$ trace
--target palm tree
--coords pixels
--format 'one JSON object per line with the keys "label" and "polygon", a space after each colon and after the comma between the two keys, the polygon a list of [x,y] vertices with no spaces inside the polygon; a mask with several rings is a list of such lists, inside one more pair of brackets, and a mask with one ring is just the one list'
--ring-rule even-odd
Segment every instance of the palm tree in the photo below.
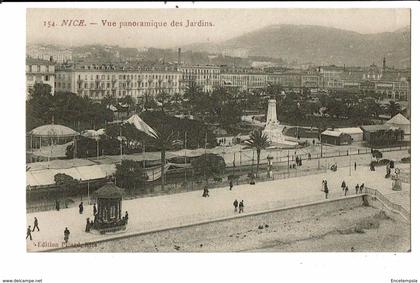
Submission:
{"label": "palm tree", "polygon": [[257,165],[256,174],[258,177],[258,173],[260,158],[261,150],[266,149],[270,144],[269,140],[267,135],[260,130],[255,130],[250,134],[250,139],[245,142],[251,147],[256,149],[257,155]]}
{"label": "palm tree", "polygon": [[399,113],[401,111],[401,107],[397,102],[390,100],[386,107],[387,111],[391,116],[392,117]]}
{"label": "palm tree", "polygon": [[156,100],[160,103],[161,110],[163,114],[166,106],[170,103],[171,99],[171,98],[170,94],[163,90],[164,91],[160,91],[156,96]]}

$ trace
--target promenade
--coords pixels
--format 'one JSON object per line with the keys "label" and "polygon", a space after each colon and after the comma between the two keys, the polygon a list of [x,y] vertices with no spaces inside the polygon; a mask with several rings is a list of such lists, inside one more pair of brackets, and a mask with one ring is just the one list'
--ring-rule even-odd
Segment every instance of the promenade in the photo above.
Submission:
{"label": "promenade", "polygon": [[[133,234],[196,223],[235,215],[232,204],[235,199],[239,201],[244,200],[245,206],[245,213],[249,213],[324,200],[325,196],[321,189],[322,180],[327,178],[330,191],[330,199],[344,196],[340,186],[344,179],[348,185],[350,195],[355,193],[354,185],[364,183],[366,187],[377,189],[395,202],[402,205],[409,211],[410,184],[404,183],[402,192],[396,192],[391,190],[392,180],[384,178],[385,172],[385,167],[379,167],[373,172],[366,166],[359,165],[355,172],[353,168],[349,177],[349,167],[339,167],[337,172],[327,171],[313,175],[262,182],[252,185],[247,184],[235,186],[232,191],[225,187],[210,189],[210,198],[203,198],[200,191],[196,191],[152,197],[127,200],[123,201],[123,212],[128,211],[129,215],[129,223],[126,231],[120,234],[102,235],[84,232],[87,217],[93,218],[93,207],[85,203],[84,214],[79,214],[77,206],[57,211],[47,211],[27,214],[27,224],[32,226],[34,217],[38,218],[41,231],[32,233],[33,241],[27,240],[27,251],[42,251],[63,246],[63,233],[65,226],[71,231],[69,244],[72,245],[104,240],[125,235]],[[400,168],[409,169],[409,164],[398,164]]]}

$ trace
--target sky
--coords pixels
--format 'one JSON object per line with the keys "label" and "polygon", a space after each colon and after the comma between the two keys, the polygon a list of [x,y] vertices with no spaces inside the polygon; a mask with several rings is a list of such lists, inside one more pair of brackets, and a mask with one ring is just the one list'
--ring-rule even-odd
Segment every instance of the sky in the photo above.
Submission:
{"label": "sky", "polygon": [[[393,31],[410,25],[410,9],[371,9],[366,8],[362,9],[27,9],[27,43],[56,44],[68,46],[76,46],[90,44],[105,44],[139,48],[143,47],[172,48],[198,42],[220,42],[273,24],[298,24],[326,26],[358,32],[364,34]],[[70,26],[62,25],[63,20],[85,20],[82,26]],[[202,27],[188,26],[187,21],[201,21],[208,24]],[[156,26],[138,26],[143,22],[153,22]],[[137,26],[126,26],[127,23],[136,23]],[[81,22],[73,22],[77,25]],[[172,26],[178,22],[178,26]]]}

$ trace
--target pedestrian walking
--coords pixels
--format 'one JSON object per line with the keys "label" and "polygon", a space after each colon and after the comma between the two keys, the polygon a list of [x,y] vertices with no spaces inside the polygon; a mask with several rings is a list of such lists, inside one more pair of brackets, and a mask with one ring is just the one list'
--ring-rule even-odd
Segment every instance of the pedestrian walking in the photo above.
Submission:
{"label": "pedestrian walking", "polygon": [[66,244],[68,243],[70,232],[68,228],[66,227],[64,231],[64,240]]}
{"label": "pedestrian walking", "polygon": [[357,168],[357,163],[355,161],[354,163],[354,168],[355,172]]}
{"label": "pedestrian walking", "polygon": [[201,196],[205,197],[209,197],[209,191],[207,187],[205,187],[203,191],[203,195]]}
{"label": "pedestrian walking", "polygon": [[83,208],[83,203],[82,201],[79,205],[79,213],[82,214],[83,214],[84,206]]}
{"label": "pedestrian walking", "polygon": [[355,188],[356,192],[357,195],[359,192],[359,184],[357,184]]}
{"label": "pedestrian walking", "polygon": [[35,228],[36,228],[39,233],[40,230],[38,224],[38,220],[35,216],[34,219],[34,226],[32,232],[34,232]]}
{"label": "pedestrian walking", "polygon": [[31,228],[30,224],[27,229],[27,232],[26,239],[29,237],[32,242]]}
{"label": "pedestrian walking", "polygon": [[129,218],[128,213],[126,210],[124,218],[125,222],[125,224],[128,224],[128,220]]}
{"label": "pedestrian walking", "polygon": [[60,209],[60,202],[57,200],[56,199],[55,206],[57,211],[61,210]]}
{"label": "pedestrian walking", "polygon": [[342,190],[344,191],[346,186],[346,184],[344,180],[343,181],[341,185]]}
{"label": "pedestrian walking", "polygon": [[361,195],[363,193],[364,185],[364,183],[362,183],[359,189]]}
{"label": "pedestrian walking", "polygon": [[327,183],[325,180],[324,186],[324,190],[323,190],[325,194],[325,199],[328,199],[328,194],[329,192]]}
{"label": "pedestrian walking", "polygon": [[344,190],[344,195],[347,196],[348,190],[349,190],[347,185]]}
{"label": "pedestrian walking", "polygon": [[239,204],[239,213],[243,213],[244,211],[244,202],[242,199],[241,202]]}
{"label": "pedestrian walking", "polygon": [[230,186],[230,190],[232,190],[233,186],[233,182],[234,181],[230,180],[229,185]]}
{"label": "pedestrian walking", "polygon": [[96,203],[93,205],[93,215],[96,215],[97,212]]}
{"label": "pedestrian walking", "polygon": [[237,212],[238,210],[238,202],[236,198],[235,201],[233,203],[234,208],[234,212]]}

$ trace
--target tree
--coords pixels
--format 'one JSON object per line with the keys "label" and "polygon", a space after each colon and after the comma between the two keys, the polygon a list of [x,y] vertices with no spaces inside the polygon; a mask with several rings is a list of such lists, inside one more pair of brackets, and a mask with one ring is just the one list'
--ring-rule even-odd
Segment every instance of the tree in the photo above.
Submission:
{"label": "tree", "polygon": [[[67,146],[65,154],[68,159],[70,159],[74,157],[79,158],[84,158],[93,157],[97,155],[97,142],[93,139],[81,136],[76,139],[76,146],[74,144],[73,142],[71,145]],[[74,152],[75,148],[76,147],[76,153]]]}
{"label": "tree", "polygon": [[395,116],[397,114],[401,111],[401,107],[400,104],[396,103],[397,102],[390,100],[386,107],[386,109],[387,113],[391,115],[391,117]]}
{"label": "tree", "polygon": [[33,87],[29,89],[29,93],[31,98],[38,97],[52,96],[51,87],[50,85],[41,83],[35,83]]}
{"label": "tree", "polygon": [[143,167],[141,162],[130,160],[122,160],[121,164],[116,164],[116,172],[115,174],[117,185],[130,191],[137,188],[141,187],[143,183],[148,177]]}
{"label": "tree", "polygon": [[173,103],[177,110],[180,110],[182,106],[184,99],[183,101],[183,96],[182,94],[177,92],[177,93],[174,94],[172,98]]}
{"label": "tree", "polygon": [[51,122],[53,117],[55,123],[64,125],[69,127],[74,128],[78,131],[85,129],[98,128],[107,122],[112,121],[114,115],[112,111],[106,108],[106,105],[95,102],[88,97],[82,97],[70,92],[56,92],[54,96],[46,94],[45,90],[49,87],[37,87],[32,97],[27,102],[27,129],[30,130],[34,127]]}
{"label": "tree", "polygon": [[188,107],[191,113],[197,113],[197,111],[203,104],[201,103],[203,98],[203,94],[204,94],[202,90],[197,84],[197,83],[193,81],[194,82],[189,83],[189,84],[184,94],[184,97],[187,103],[187,107]]}
{"label": "tree", "polygon": [[116,98],[112,95],[108,94],[110,95],[106,95],[101,101],[102,104],[108,107],[109,106],[113,105],[114,107],[117,103]]}
{"label": "tree", "polygon": [[369,99],[367,101],[366,99],[366,104],[367,112],[371,115],[372,115],[376,118],[381,114],[382,110],[380,106],[375,100]]}
{"label": "tree", "polygon": [[133,108],[135,106],[135,102],[133,98],[131,96],[127,95],[121,99],[120,102],[121,104],[125,106],[124,108],[126,109],[127,113],[128,116],[129,114],[129,113]]}
{"label": "tree", "polygon": [[224,158],[222,156],[215,154],[210,153],[208,154],[204,154],[196,158],[191,161],[191,166],[193,167],[194,171],[206,176],[206,182],[208,178],[208,177],[213,176],[213,177],[221,174],[224,172],[226,165]]}
{"label": "tree", "polygon": [[156,99],[159,104],[160,104],[159,106],[161,107],[161,111],[164,112],[165,109],[170,102],[171,100],[171,96],[165,91],[161,91],[156,95]]}
{"label": "tree", "polygon": [[71,191],[72,189],[76,188],[79,184],[78,180],[77,180],[70,176],[66,174],[63,173],[59,173],[54,176],[54,181],[57,187],[59,187],[62,191],[64,197],[65,192]]}
{"label": "tree", "polygon": [[261,150],[266,149],[270,144],[269,140],[266,134],[263,133],[262,130],[255,130],[250,134],[250,139],[246,141],[246,145],[247,143],[251,148],[255,148],[257,153],[257,166],[256,173],[258,177],[258,173],[260,158]]}

